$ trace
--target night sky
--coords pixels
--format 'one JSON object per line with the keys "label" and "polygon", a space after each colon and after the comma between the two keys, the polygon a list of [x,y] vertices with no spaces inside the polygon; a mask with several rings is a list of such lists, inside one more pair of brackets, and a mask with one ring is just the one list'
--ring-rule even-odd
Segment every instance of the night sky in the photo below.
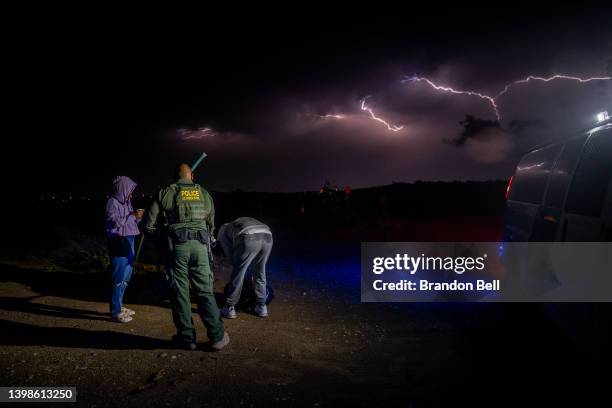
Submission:
{"label": "night sky", "polygon": [[[495,95],[510,82],[531,75],[545,76],[563,74],[584,77],[612,75],[612,15],[604,12],[526,15],[465,14],[442,17],[396,12],[383,15],[364,13],[357,18],[343,18],[340,12],[315,21],[322,13],[310,10],[298,23],[298,11],[285,18],[223,15],[212,15],[166,24],[159,21],[120,19],[95,23],[85,19],[41,24],[35,21],[10,35],[11,85],[18,90],[11,102],[21,111],[10,118],[14,161],[28,164],[18,172],[10,173],[13,161],[5,160],[12,181],[23,188],[25,179],[34,183],[36,193],[50,191],[100,194],[109,189],[114,175],[129,175],[147,192],[170,181],[172,168],[181,161],[193,162],[203,150],[209,155],[195,177],[210,190],[304,191],[318,189],[326,178],[341,186],[361,187],[419,180],[483,180],[508,178],[522,152],[546,140],[562,137],[593,122],[596,112],[612,108],[612,81],[597,81],[581,84],[566,80],[518,85],[498,100],[501,122],[495,125],[495,115],[489,103],[481,98],[437,92],[424,83],[401,83],[402,79],[416,74],[446,86]],[[370,96],[365,102],[377,116],[403,129],[395,133],[360,109],[362,98]],[[481,124],[463,134],[466,114]]]}

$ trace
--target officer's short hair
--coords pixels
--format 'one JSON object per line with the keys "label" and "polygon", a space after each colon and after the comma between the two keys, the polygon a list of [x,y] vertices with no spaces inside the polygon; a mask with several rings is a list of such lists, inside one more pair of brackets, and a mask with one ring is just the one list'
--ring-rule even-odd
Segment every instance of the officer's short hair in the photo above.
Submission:
{"label": "officer's short hair", "polygon": [[189,177],[191,173],[191,169],[189,165],[185,163],[182,163],[177,166],[175,170],[175,174],[178,179],[183,179]]}

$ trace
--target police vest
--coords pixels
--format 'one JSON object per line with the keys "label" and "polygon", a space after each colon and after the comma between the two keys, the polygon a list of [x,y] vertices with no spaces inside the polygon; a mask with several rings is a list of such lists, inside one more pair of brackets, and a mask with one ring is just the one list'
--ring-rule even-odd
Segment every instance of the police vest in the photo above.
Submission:
{"label": "police vest", "polygon": [[174,208],[169,216],[169,221],[171,225],[181,224],[196,223],[201,222],[204,228],[212,207],[211,199],[198,184],[175,184]]}

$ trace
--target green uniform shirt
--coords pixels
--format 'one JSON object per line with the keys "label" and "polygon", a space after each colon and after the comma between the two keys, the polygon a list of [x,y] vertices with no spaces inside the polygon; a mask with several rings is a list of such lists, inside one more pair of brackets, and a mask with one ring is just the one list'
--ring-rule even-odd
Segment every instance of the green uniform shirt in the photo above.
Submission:
{"label": "green uniform shirt", "polygon": [[[160,224],[165,225],[170,232],[182,229],[186,229],[194,231],[207,230],[210,234],[214,234],[214,205],[213,200],[209,193],[199,185],[195,184],[190,180],[182,179],[160,191],[149,209],[147,221],[145,227],[148,232],[154,232]],[[198,220],[181,222],[177,220],[177,200],[181,199],[188,201],[194,199],[205,204],[199,209]],[[198,189],[203,197],[199,197]],[[189,190],[183,192],[181,188]]]}

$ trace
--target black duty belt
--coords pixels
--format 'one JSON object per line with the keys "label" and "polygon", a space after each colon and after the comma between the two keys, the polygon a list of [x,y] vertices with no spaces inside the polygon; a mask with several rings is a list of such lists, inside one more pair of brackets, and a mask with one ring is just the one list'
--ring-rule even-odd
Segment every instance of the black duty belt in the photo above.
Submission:
{"label": "black duty belt", "polygon": [[183,243],[188,241],[193,240],[199,241],[207,245],[209,241],[209,233],[205,230],[201,230],[197,231],[184,229],[180,229],[173,232],[173,237],[174,241],[178,243]]}

